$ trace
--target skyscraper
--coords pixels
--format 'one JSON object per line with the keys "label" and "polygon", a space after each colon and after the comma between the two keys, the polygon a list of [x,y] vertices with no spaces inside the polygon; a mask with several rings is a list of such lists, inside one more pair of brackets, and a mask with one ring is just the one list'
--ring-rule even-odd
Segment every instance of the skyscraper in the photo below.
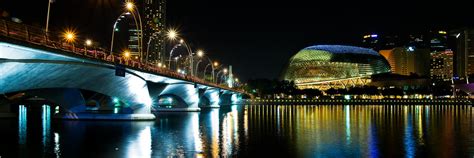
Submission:
{"label": "skyscraper", "polygon": [[430,75],[431,79],[439,81],[449,81],[452,79],[453,75],[453,69],[454,71],[453,64],[453,52],[450,50],[445,51],[432,52],[431,55],[431,62]]}
{"label": "skyscraper", "polygon": [[[153,63],[157,63],[162,57],[165,50],[165,38],[166,16],[166,0],[137,0],[136,4],[142,20],[142,44],[143,44],[142,48],[143,60],[149,62]],[[130,25],[134,25],[129,30],[129,42],[128,46],[130,50],[132,55],[138,54],[139,47],[138,42],[139,31],[135,29],[135,23],[132,21]]]}
{"label": "skyscraper", "polygon": [[390,65],[392,73],[403,75],[407,75],[416,74],[421,76],[425,76],[429,75],[430,61],[429,62],[430,57],[430,53],[428,49],[415,49],[411,47],[397,47],[390,50],[380,50],[380,54],[386,58]]}
{"label": "skyscraper", "polygon": [[149,52],[148,57],[145,57],[148,61],[154,63],[161,59],[165,50],[165,38],[166,16],[166,0],[143,0],[143,10],[142,17],[144,17],[143,28],[143,41],[144,49],[143,47],[144,52]]}
{"label": "skyscraper", "polygon": [[449,40],[450,46],[449,46],[454,52],[454,65],[455,63],[454,73],[459,77],[463,78],[467,76],[467,75],[471,75],[474,74],[474,30],[472,29],[460,29],[458,30],[454,30],[450,32],[450,35]]}

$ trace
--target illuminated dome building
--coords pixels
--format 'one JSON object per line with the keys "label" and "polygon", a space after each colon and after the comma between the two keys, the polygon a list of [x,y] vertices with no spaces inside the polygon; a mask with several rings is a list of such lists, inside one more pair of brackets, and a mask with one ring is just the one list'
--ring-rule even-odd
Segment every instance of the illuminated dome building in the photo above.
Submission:
{"label": "illuminated dome building", "polygon": [[324,90],[331,88],[346,88],[350,86],[362,86],[371,82],[370,77],[371,75],[390,72],[390,67],[386,59],[374,50],[359,47],[336,45],[317,45],[304,48],[291,58],[286,69],[283,73],[283,80],[293,80],[299,89],[305,89],[310,88]]}

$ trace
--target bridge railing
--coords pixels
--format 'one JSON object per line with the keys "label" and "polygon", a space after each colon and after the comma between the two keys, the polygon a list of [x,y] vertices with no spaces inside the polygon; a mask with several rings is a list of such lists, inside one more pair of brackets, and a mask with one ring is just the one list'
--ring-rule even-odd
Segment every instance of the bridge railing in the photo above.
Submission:
{"label": "bridge railing", "polygon": [[[0,35],[1,35],[18,40],[55,49],[61,50],[64,52],[84,57],[127,66],[133,68],[175,78],[212,86],[244,93],[242,90],[233,89],[228,87],[207,81],[203,79],[192,76],[181,74],[166,68],[161,67],[148,63],[143,63],[138,60],[118,55],[103,48],[91,46],[87,46],[84,42],[69,42],[63,39],[63,34],[56,32],[46,32],[43,28],[26,25],[2,19],[0,19]],[[78,39],[77,39],[74,41],[83,41]]]}

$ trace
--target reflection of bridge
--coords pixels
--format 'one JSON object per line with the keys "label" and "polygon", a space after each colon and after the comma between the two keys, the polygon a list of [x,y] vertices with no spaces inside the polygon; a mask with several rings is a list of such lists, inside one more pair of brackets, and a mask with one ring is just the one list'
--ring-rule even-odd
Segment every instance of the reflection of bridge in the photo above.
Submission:
{"label": "reflection of bridge", "polygon": [[[198,111],[202,107],[217,107],[234,103],[242,92],[220,85],[214,84],[198,78],[181,74],[162,68],[112,55],[104,51],[82,49],[78,46],[53,41],[51,35],[47,36],[41,29],[4,21],[0,21],[0,44],[0,94],[23,92],[40,98],[44,98],[62,107],[62,118],[79,118],[134,119],[155,119],[150,111],[154,110],[191,111]],[[92,91],[109,97],[108,102],[96,108],[115,107],[119,101],[121,107],[120,114],[112,115],[108,114],[102,115],[86,113],[85,100],[80,90]],[[125,76],[116,76],[116,72],[125,71]]]}

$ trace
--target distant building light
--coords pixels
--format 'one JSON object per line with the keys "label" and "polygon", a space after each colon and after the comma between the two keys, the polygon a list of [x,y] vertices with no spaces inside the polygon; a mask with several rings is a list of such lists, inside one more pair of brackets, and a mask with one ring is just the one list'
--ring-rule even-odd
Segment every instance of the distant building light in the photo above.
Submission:
{"label": "distant building light", "polygon": [[410,46],[407,48],[407,51],[411,51],[410,52],[414,51],[414,47]]}
{"label": "distant building light", "polygon": [[378,36],[377,34],[373,34],[371,35],[370,36],[370,37],[375,38],[379,37]]}
{"label": "distant building light", "polygon": [[459,37],[461,34],[462,33],[458,33],[456,36],[456,38],[460,38]]}
{"label": "distant building light", "polygon": [[10,19],[14,22],[18,23],[22,23],[22,20],[18,18],[14,17],[13,17]]}
{"label": "distant building light", "polygon": [[447,32],[445,31],[438,31],[439,34],[447,34]]}

